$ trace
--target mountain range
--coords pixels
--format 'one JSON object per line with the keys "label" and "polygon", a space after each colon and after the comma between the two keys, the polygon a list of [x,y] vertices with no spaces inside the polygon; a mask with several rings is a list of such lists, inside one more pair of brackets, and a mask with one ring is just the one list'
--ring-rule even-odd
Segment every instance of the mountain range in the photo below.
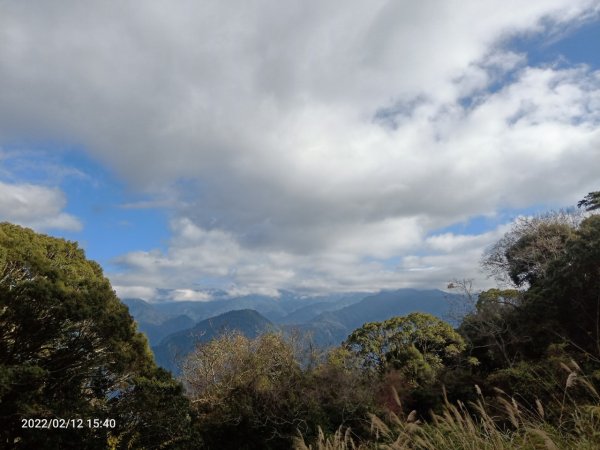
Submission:
{"label": "mountain range", "polygon": [[147,335],[159,365],[178,374],[181,360],[199,343],[208,341],[222,332],[238,330],[250,338],[267,331],[290,332],[294,330],[310,335],[314,343],[323,347],[337,346],[355,329],[368,322],[380,321],[418,311],[429,313],[444,319],[449,315],[451,302],[457,296],[438,290],[401,289],[370,294],[357,292],[315,297],[309,297],[286,291],[281,292],[279,298],[260,295],[249,295],[237,297],[228,297],[220,292],[210,301],[162,301],[150,303],[140,299],[123,299],[140,330]]}

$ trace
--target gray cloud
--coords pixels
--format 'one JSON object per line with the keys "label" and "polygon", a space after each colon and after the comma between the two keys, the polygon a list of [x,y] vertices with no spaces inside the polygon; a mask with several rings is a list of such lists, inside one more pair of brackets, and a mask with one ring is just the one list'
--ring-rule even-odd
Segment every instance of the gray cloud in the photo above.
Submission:
{"label": "gray cloud", "polygon": [[[361,288],[440,280],[454,270],[474,271],[445,252],[444,240],[426,241],[434,230],[479,214],[542,203],[571,204],[597,185],[599,131],[600,75],[587,68],[527,67],[526,55],[514,55],[504,44],[513,36],[564,29],[598,14],[597,2],[585,0],[418,2],[274,2],[181,1],[153,2],[6,1],[0,4],[0,137],[39,136],[80,144],[97,159],[113,169],[134,188],[155,197],[159,205],[167,199],[174,216],[172,242],[167,252],[134,252],[118,259],[125,271],[114,279],[125,285],[187,287],[211,278],[259,289],[271,286],[329,286]],[[391,269],[383,261],[394,256],[416,254],[431,244],[439,253],[413,267]],[[494,93],[488,88],[511,72],[510,83]],[[387,110],[387,122],[376,119]]]}

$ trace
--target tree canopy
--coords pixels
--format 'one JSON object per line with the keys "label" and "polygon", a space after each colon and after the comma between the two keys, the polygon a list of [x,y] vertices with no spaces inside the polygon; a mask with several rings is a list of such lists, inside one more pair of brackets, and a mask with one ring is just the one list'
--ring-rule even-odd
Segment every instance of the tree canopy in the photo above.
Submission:
{"label": "tree canopy", "polygon": [[517,287],[525,287],[530,285],[540,278],[545,276],[548,268],[551,263],[564,254],[567,240],[572,237],[579,223],[582,219],[581,215],[574,211],[556,211],[532,217],[519,217],[511,229],[501,239],[487,250],[482,259],[482,267],[499,282]]}
{"label": "tree canopy", "polygon": [[[154,390],[154,403],[165,394],[177,392],[177,383],[155,365],[145,337],[138,332],[126,306],[120,302],[98,264],[88,260],[76,243],[50,237],[16,225],[1,223],[0,228],[0,438],[5,446],[17,448],[106,448],[109,442],[118,443],[117,447],[127,447],[152,426],[152,422],[137,423],[135,434],[128,427],[133,419],[144,411],[138,396],[145,386],[140,380],[160,380],[162,388]],[[21,427],[21,418],[115,419],[115,427],[96,429],[86,426],[81,429],[51,430],[28,430]],[[163,436],[155,436],[154,446],[158,442],[172,440],[181,430],[169,429]],[[180,420],[185,421],[185,407],[177,410],[184,413]],[[186,403],[179,388],[180,403]],[[160,414],[153,416],[154,425],[159,420]],[[137,408],[124,408],[128,404]]]}
{"label": "tree canopy", "polygon": [[362,366],[381,372],[391,369],[399,369],[414,383],[429,381],[447,364],[452,364],[466,346],[462,337],[447,323],[429,314],[421,313],[412,313],[402,317],[395,317],[385,321],[368,323],[353,332],[345,341],[344,346],[358,358]]}
{"label": "tree canopy", "polygon": [[578,202],[577,206],[580,208],[584,207],[586,211],[592,211],[600,209],[600,191],[595,191],[587,194],[583,199]]}

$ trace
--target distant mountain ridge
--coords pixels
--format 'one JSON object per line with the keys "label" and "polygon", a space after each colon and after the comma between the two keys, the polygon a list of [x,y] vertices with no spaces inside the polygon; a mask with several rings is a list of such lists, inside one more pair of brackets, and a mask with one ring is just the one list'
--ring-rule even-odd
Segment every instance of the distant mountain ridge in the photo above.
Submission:
{"label": "distant mountain ridge", "polygon": [[162,340],[159,345],[153,347],[156,361],[159,365],[178,374],[180,370],[180,361],[191,352],[197,344],[207,342],[225,332],[237,331],[248,337],[253,338],[268,331],[274,331],[278,328],[270,321],[255,310],[246,309],[230,311],[202,321],[190,328],[169,335]]}
{"label": "distant mountain ridge", "polygon": [[367,296],[359,302],[355,303],[334,311],[324,312],[305,324],[300,324],[300,329],[312,333],[314,339],[318,344],[327,346],[338,345],[354,330],[366,323],[382,321],[397,316],[404,316],[414,312],[425,312],[443,319],[450,313],[450,307],[449,294],[439,290],[400,289],[393,291],[383,291],[379,293]]}
{"label": "distant mountain ridge", "polygon": [[[138,323],[138,328],[148,336],[151,345],[156,346],[163,337],[171,333],[191,327],[195,323],[233,310],[252,309],[257,311],[272,322],[279,324],[286,324],[302,323],[312,319],[322,312],[337,309],[362,300],[368,293],[361,293],[335,294],[309,297],[288,291],[281,291],[279,297],[271,297],[263,295],[248,295],[237,297],[228,297],[224,292],[218,291],[215,295],[216,300],[206,301],[163,301],[152,303],[147,302],[141,299],[126,298],[122,301],[128,306],[131,314]],[[300,310],[300,317],[290,319],[291,315]],[[163,298],[168,298],[167,292],[163,294]],[[175,327],[177,323],[181,324],[180,328]]]}
{"label": "distant mountain ridge", "polygon": [[286,291],[279,299],[257,295],[200,302],[194,301],[149,303],[139,299],[124,299],[138,323],[139,330],[147,334],[158,363],[169,370],[177,371],[177,360],[188,354],[197,343],[209,340],[225,330],[237,330],[251,337],[270,330],[286,332],[298,331],[309,334],[317,345],[324,347],[339,345],[352,331],[367,322],[380,321],[418,311],[429,313],[443,319],[447,317],[450,310],[449,299],[457,296],[438,290],[401,289],[393,291],[382,291],[375,294],[355,293],[316,297],[305,297]]}

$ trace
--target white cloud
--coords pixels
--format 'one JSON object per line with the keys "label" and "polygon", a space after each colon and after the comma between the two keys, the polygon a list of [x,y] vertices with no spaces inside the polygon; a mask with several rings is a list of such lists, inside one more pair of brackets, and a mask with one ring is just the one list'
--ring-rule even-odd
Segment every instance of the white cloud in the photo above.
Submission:
{"label": "white cloud", "polygon": [[[405,249],[406,255],[394,264],[387,259],[393,254],[377,254],[377,248],[388,242],[392,248],[397,230],[353,237],[353,241],[365,243],[364,249],[353,246],[347,248],[337,247],[337,243],[309,254],[243,248],[234,242],[233,237],[200,229],[186,218],[172,222],[173,237],[167,251],[135,252],[123,256],[114,261],[122,270],[112,275],[113,282],[120,286],[142,286],[174,289],[172,300],[211,300],[210,295],[192,287],[196,285],[204,286],[216,280],[232,295],[255,293],[277,296],[277,289],[297,289],[312,292],[373,290],[386,288],[415,287],[445,287],[448,281],[454,278],[474,278],[482,286],[492,285],[479,270],[480,256],[485,249],[500,238],[511,225],[507,224],[488,232],[472,235],[445,233],[424,238],[422,229]],[[431,252],[421,256],[410,254],[411,249],[418,252],[427,249]],[[373,242],[374,251],[368,245]]]}
{"label": "white cloud", "polygon": [[208,293],[190,289],[174,289],[170,294],[170,300],[175,301],[209,301],[213,299]]}
{"label": "white cloud", "polygon": [[[490,236],[429,236],[433,231],[476,215],[537,204],[571,204],[597,186],[600,136],[600,73],[585,67],[528,67],[526,54],[516,54],[505,44],[513,37],[536,33],[558,33],[599,13],[596,0],[477,1],[366,2],[178,1],[165,6],[158,2],[4,2],[0,4],[0,136],[34,135],[76,142],[127,180],[132,188],[151,194],[149,201],[123,207],[169,206],[173,215],[172,238],[166,251],[132,251],[117,260],[127,270],[114,278],[121,285],[191,289],[195,283],[235,283],[237,289],[269,289],[276,287],[365,288],[425,283],[475,272],[468,261]],[[390,268],[390,258],[438,251],[435,255],[405,258],[406,267]]]}
{"label": "white cloud", "polygon": [[120,298],[140,298],[147,301],[150,301],[156,298],[158,294],[157,290],[154,288],[143,286],[121,286],[113,284],[113,287]]}
{"label": "white cloud", "polygon": [[32,184],[8,184],[0,181],[0,221],[7,221],[31,227],[38,230],[57,229],[72,231],[79,231],[82,227],[81,222],[75,217],[62,211],[66,204],[65,196],[60,190]]}

